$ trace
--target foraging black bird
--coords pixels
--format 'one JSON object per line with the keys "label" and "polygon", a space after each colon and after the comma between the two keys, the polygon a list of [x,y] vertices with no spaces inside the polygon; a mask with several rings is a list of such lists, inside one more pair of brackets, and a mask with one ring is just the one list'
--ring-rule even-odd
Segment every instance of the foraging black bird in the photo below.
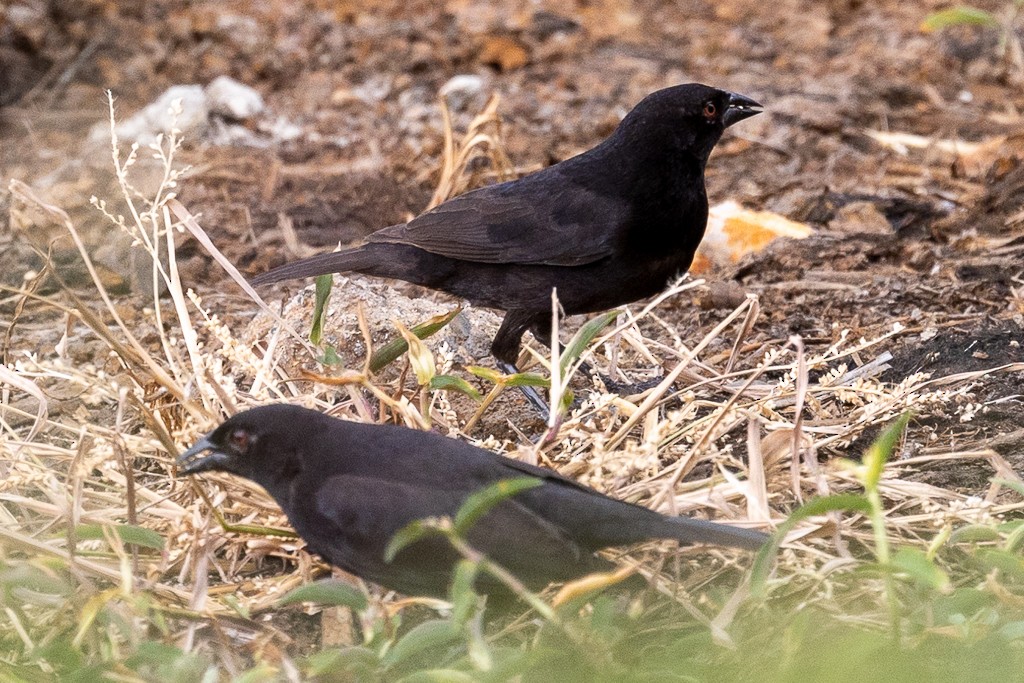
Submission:
{"label": "foraging black bird", "polygon": [[349,271],[404,280],[450,293],[480,305],[507,311],[490,349],[506,371],[514,371],[524,331],[531,330],[538,341],[550,346],[551,290],[555,288],[567,315],[605,310],[656,294],[672,279],[687,270],[705,230],[708,213],[704,171],[710,152],[728,126],[760,112],[761,105],[746,97],[697,83],[663,89],[644,98],[622,121],[611,136],[593,149],[517,180],[477,189],[452,199],[408,222],[372,232],[363,246],[339,252],[321,254],[278,267],[251,280],[256,285],[294,278]]}
{"label": "foraging black bird", "polygon": [[[639,506],[616,500],[546,469],[529,465],[437,434],[388,425],[371,425],[344,421],[296,406],[279,404],[258,407],[233,416],[183,454],[178,461],[184,475],[214,470],[228,472],[256,481],[272,495],[309,548],[334,565],[370,581],[410,595],[446,596],[458,555],[444,538],[433,536],[418,541],[400,551],[390,564],[384,560],[385,549],[394,534],[416,519],[454,515],[469,495],[503,479],[538,477],[544,484],[507,498],[481,518],[468,534],[468,542],[534,589],[612,568],[612,563],[593,554],[601,549],[656,539],[674,539],[683,543],[706,543],[756,549],[768,538],[763,533],[696,519],[666,516]],[[502,585],[482,575],[476,589],[499,599],[507,598]]]}

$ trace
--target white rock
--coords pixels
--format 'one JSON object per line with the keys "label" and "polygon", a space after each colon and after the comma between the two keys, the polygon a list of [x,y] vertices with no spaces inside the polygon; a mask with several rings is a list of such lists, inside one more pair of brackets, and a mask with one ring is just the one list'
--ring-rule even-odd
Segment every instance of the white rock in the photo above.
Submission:
{"label": "white rock", "polygon": [[302,136],[305,131],[301,126],[282,117],[278,117],[275,121],[270,121],[262,122],[257,126],[260,131],[269,135],[275,140],[279,142],[286,142],[298,139]]}
{"label": "white rock", "polygon": [[[117,135],[122,141],[135,142],[144,146],[154,141],[157,135],[169,133],[172,127],[191,137],[198,137],[208,126],[209,107],[206,94],[200,85],[179,85],[170,87],[153,102],[131,117],[118,124],[116,128]],[[107,130],[99,130],[100,137],[108,135]]]}
{"label": "white rock", "polygon": [[227,76],[222,75],[213,80],[205,89],[208,102],[209,110],[226,118],[239,121],[247,119],[263,112],[265,108],[264,100],[258,91]]}
{"label": "white rock", "polygon": [[450,79],[440,88],[440,94],[447,99],[452,108],[457,110],[464,109],[470,102],[483,94],[485,85],[484,80],[481,76],[470,74],[459,74]]}

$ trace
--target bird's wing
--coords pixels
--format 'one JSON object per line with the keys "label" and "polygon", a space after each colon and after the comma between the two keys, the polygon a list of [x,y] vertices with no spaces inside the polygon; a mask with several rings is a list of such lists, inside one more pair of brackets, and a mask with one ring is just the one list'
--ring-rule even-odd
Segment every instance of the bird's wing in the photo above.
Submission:
{"label": "bird's wing", "polygon": [[318,515],[312,520],[315,531],[302,534],[313,549],[333,564],[368,580],[412,594],[443,595],[450,580],[450,566],[458,557],[442,537],[426,537],[422,542],[407,549],[392,563],[383,561],[387,545],[397,532],[413,520],[439,514],[444,507],[442,499],[426,500],[416,488],[408,485],[355,476],[334,476],[321,481],[313,493],[313,505]]}
{"label": "bird's wing", "polygon": [[368,241],[410,244],[429,252],[457,259],[484,263],[577,266],[595,262],[612,254],[623,233],[623,226],[630,220],[628,203],[581,186],[560,174],[543,171],[522,179],[475,190],[450,200],[406,224],[385,228],[370,235]]}
{"label": "bird's wing", "polygon": [[[429,537],[406,548],[389,564],[383,564],[384,551],[393,536],[411,522],[429,517],[453,516],[467,496],[466,492],[423,487],[365,476],[340,475],[324,480],[314,493],[317,512],[334,528],[320,528],[315,539],[307,539],[313,548],[336,564],[368,579],[392,586],[403,584],[402,590],[410,591],[418,584],[437,586],[439,580],[447,581],[456,556],[443,538]],[[604,561],[594,557],[565,534],[559,527],[512,499],[504,501],[479,520],[467,536],[471,545],[531,584],[563,579],[605,567]]]}
{"label": "bird's wing", "polygon": [[555,470],[526,463],[504,455],[493,454],[497,462],[510,471],[508,477],[520,476],[524,474],[544,479],[558,485],[562,485],[588,493],[601,496],[597,491],[561,474]]}

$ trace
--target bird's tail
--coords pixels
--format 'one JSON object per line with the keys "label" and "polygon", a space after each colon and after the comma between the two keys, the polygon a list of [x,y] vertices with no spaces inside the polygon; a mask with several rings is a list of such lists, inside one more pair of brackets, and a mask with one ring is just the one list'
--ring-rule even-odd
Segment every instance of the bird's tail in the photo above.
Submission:
{"label": "bird's tail", "polygon": [[672,539],[688,544],[696,543],[735,547],[752,550],[757,550],[767,542],[770,536],[762,532],[709,521],[684,517],[662,517],[663,523],[660,527],[658,536]]}
{"label": "bird's tail", "polygon": [[252,285],[256,286],[284,280],[316,276],[329,273],[352,271],[360,271],[372,265],[373,259],[369,258],[364,247],[342,251],[319,254],[289,263],[257,276],[250,281]]}

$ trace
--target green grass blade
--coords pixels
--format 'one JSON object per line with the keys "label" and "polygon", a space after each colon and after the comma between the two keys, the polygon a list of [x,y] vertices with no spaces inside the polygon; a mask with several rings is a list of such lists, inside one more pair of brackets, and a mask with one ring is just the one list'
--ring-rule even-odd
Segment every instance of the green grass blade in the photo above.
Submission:
{"label": "green grass blade", "polygon": [[278,601],[278,606],[283,606],[306,602],[316,603],[322,605],[349,607],[357,611],[364,611],[368,604],[367,598],[364,593],[345,581],[332,578],[301,586],[289,592]]}
{"label": "green grass blade", "polygon": [[[108,525],[120,538],[124,543],[157,550],[163,550],[165,546],[165,540],[163,536],[153,530],[138,526],[125,524]],[[94,524],[81,524],[75,527],[76,538],[83,540],[104,540],[104,525]]]}
{"label": "green grass blade", "polygon": [[[375,374],[408,351],[408,343],[400,336],[375,351],[370,362],[370,371]],[[454,319],[461,311],[461,307],[444,314],[433,317],[426,321],[414,326],[408,330],[420,339],[426,339],[442,329]]]}
{"label": "green grass blade", "polygon": [[436,619],[419,624],[399,639],[383,658],[382,663],[384,667],[391,667],[428,650],[448,645],[462,638],[462,630],[450,620]]}
{"label": "green grass blade", "polygon": [[515,373],[517,374],[507,375],[504,380],[505,386],[510,387],[516,387],[529,386],[546,388],[550,387],[550,380],[540,375],[532,373]]}
{"label": "green grass blade", "polygon": [[948,574],[934,562],[922,550],[915,548],[902,548],[893,554],[892,565],[895,570],[910,577],[913,581],[922,586],[943,593],[948,593],[951,589],[951,582]]}
{"label": "green grass blade", "polygon": [[991,13],[976,7],[966,6],[958,6],[929,14],[922,24],[922,28],[929,31],[937,30],[953,26],[968,25],[995,26],[999,23],[997,17]]}
{"label": "green grass blade", "polygon": [[872,508],[865,497],[859,494],[836,494],[812,499],[796,510],[780,525],[771,538],[757,553],[752,569],[751,589],[752,595],[762,597],[772,564],[782,542],[788,533],[802,520],[830,512],[843,510],[869,514]]}
{"label": "green grass blade", "polygon": [[595,317],[585,323],[576,333],[570,341],[564,348],[560,360],[560,364],[563,375],[571,364],[580,357],[587,347],[596,336],[617,318],[622,310],[612,310]]}
{"label": "green grass blade", "polygon": [[886,428],[883,432],[870,446],[863,457],[863,462],[865,466],[864,483],[865,489],[870,492],[876,490],[885,464],[891,456],[910,419],[910,412],[905,412]]}
{"label": "green grass blade", "polygon": [[428,535],[434,534],[439,532],[435,526],[428,524],[423,520],[416,520],[407,525],[394,534],[385,550],[384,557],[385,562],[390,563],[398,553],[407,546],[415,542]]}
{"label": "green grass blade", "polygon": [[499,481],[470,496],[457,512],[453,522],[455,533],[463,537],[476,522],[496,505],[504,500],[521,492],[544,484],[543,480],[535,477],[522,477]]}
{"label": "green grass blade", "polygon": [[333,284],[333,275],[329,274],[325,274],[317,277],[315,283],[315,300],[311,328],[309,337],[311,342],[315,345],[319,346],[322,338],[324,319]]}
{"label": "green grass blade", "polygon": [[451,375],[436,375],[430,380],[429,387],[432,390],[456,391],[466,395],[478,402],[482,400],[482,395],[471,385],[463,379],[459,377]]}

